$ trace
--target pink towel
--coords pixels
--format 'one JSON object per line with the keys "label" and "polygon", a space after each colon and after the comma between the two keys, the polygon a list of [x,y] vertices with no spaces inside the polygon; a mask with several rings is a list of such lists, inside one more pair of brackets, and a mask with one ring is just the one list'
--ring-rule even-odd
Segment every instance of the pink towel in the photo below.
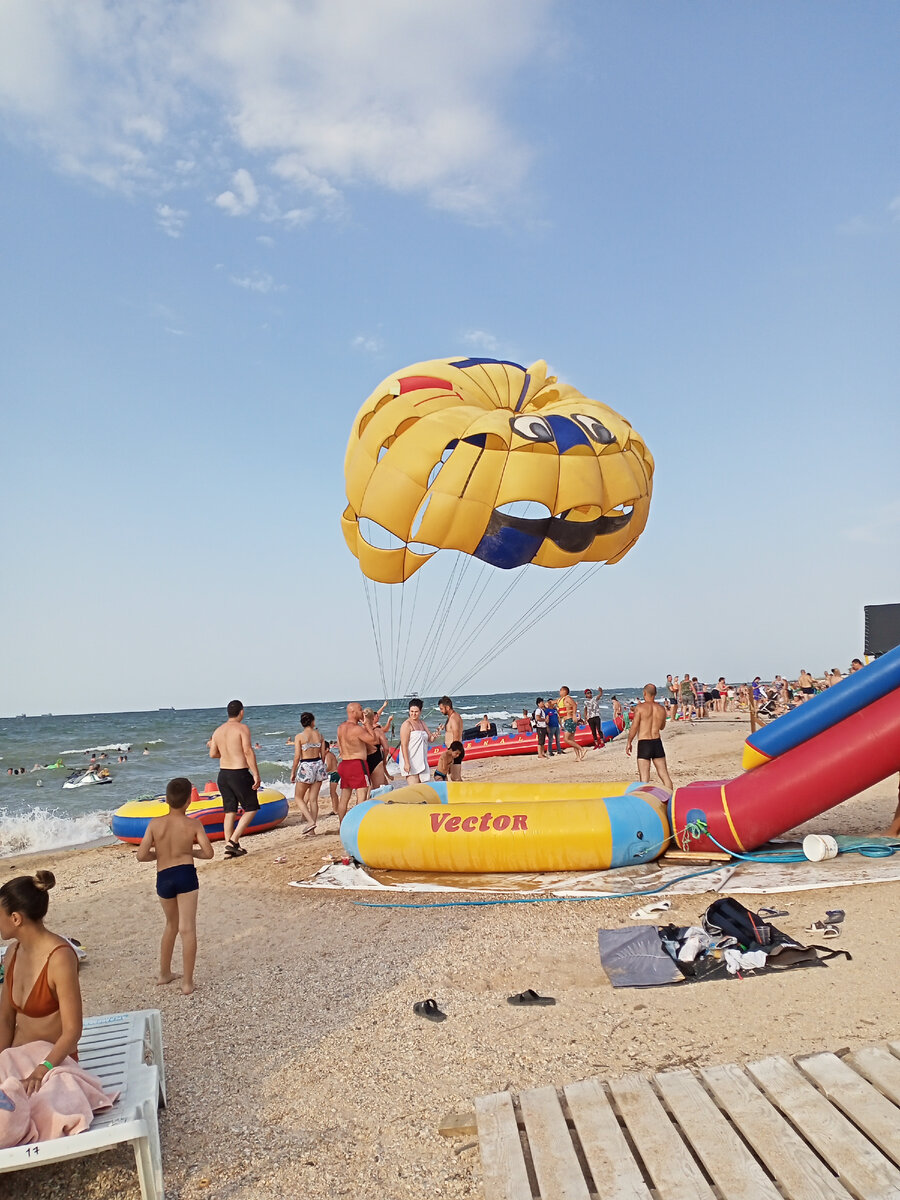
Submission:
{"label": "pink towel", "polygon": [[45,1077],[37,1091],[27,1097],[20,1081],[28,1076],[35,1067],[46,1059],[52,1048],[52,1042],[36,1041],[0,1051],[0,1148],[76,1134],[89,1128],[94,1114],[110,1108],[119,1096],[119,1092],[106,1093],[100,1080],[79,1067],[73,1058],[68,1057]]}

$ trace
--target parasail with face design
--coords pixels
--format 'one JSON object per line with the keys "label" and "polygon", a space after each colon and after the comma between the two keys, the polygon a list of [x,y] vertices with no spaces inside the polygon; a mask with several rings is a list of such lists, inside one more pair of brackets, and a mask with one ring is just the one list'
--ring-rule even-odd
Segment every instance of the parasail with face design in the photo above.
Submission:
{"label": "parasail with face design", "polygon": [[[420,362],[385,379],[358,411],[344,459],[347,506],[341,519],[344,536],[364,575],[376,582],[390,584],[405,582],[439,550],[456,550],[505,570],[531,563],[550,568],[565,568],[581,562],[617,562],[635,543],[646,525],[652,488],[653,459],[642,439],[618,412],[548,375],[543,360],[527,368],[514,363],[482,358],[455,358]],[[537,514],[521,515],[525,503]]]}

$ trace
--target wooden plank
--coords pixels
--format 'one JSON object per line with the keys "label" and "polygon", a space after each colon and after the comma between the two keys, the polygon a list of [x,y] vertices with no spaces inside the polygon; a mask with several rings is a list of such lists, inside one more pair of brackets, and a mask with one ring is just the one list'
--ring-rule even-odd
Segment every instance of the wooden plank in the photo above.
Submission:
{"label": "wooden plank", "polygon": [[532,1200],[532,1193],[520,1140],[517,1121],[510,1094],[505,1092],[477,1098],[475,1104],[479,1143],[484,1179],[484,1200]]}
{"label": "wooden plank", "polygon": [[547,1086],[520,1092],[519,1102],[541,1196],[555,1200],[591,1200],[581,1166],[576,1155],[555,1087]]}
{"label": "wooden plank", "polygon": [[669,863],[677,863],[690,862],[699,864],[713,862],[731,863],[734,856],[727,852],[715,851],[686,851],[670,849],[665,854],[658,862],[659,866]]}
{"label": "wooden plank", "polygon": [[631,1074],[609,1083],[611,1094],[645,1165],[661,1200],[714,1200],[714,1194],[646,1079],[638,1075]]}
{"label": "wooden plank", "polygon": [[438,1126],[438,1133],[445,1137],[451,1137],[471,1135],[477,1133],[477,1123],[474,1111],[448,1113],[441,1121]]}
{"label": "wooden plank", "polygon": [[700,1074],[717,1100],[769,1171],[777,1180],[788,1200],[849,1200],[851,1196],[741,1069],[733,1063],[701,1070]]}
{"label": "wooden plank", "polygon": [[774,1057],[748,1064],[747,1069],[769,1098],[793,1123],[802,1135],[832,1168],[850,1192],[861,1200],[900,1200],[900,1172],[790,1063],[783,1058]]}
{"label": "wooden plank", "polygon": [[599,1080],[592,1079],[584,1082],[567,1085],[564,1090],[570,1111],[593,1178],[598,1200],[651,1200],[651,1195]]}
{"label": "wooden plank", "polygon": [[900,1060],[883,1047],[863,1047],[844,1059],[858,1072],[868,1079],[884,1094],[896,1104],[900,1106]]}
{"label": "wooden plank", "polygon": [[699,1157],[721,1194],[723,1200],[783,1200],[781,1195],[694,1075],[689,1070],[681,1069],[657,1074],[656,1084],[695,1153]]}
{"label": "wooden plank", "polygon": [[900,1163],[900,1110],[888,1099],[844,1062],[832,1054],[821,1053],[801,1058],[797,1063],[802,1072],[815,1082],[833,1104],[837,1105],[869,1139],[896,1163]]}

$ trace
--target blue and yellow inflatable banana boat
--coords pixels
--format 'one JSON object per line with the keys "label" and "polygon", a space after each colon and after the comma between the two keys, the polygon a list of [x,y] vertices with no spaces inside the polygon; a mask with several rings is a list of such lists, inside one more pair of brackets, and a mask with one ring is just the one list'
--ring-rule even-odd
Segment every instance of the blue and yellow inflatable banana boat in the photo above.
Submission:
{"label": "blue and yellow inflatable banana boat", "polygon": [[630,783],[523,784],[450,782],[419,785],[395,790],[350,809],[339,831],[346,853],[363,865],[378,869],[458,873],[603,870],[650,861],[662,855],[671,838],[667,813],[668,791],[653,786]]}
{"label": "blue and yellow inflatable banana boat", "polygon": [[[167,814],[168,810],[164,795],[148,800],[135,800],[127,802],[112,815],[111,830],[113,835],[127,843],[140,844],[150,819]],[[224,815],[220,795],[214,782],[209,781],[202,792],[193,789],[192,798],[186,810],[187,815],[200,821],[211,841],[223,840],[224,834]],[[289,807],[287,799],[275,789],[260,789],[258,793],[260,808],[245,831],[246,834],[259,833],[274,828],[282,823],[288,815]]]}

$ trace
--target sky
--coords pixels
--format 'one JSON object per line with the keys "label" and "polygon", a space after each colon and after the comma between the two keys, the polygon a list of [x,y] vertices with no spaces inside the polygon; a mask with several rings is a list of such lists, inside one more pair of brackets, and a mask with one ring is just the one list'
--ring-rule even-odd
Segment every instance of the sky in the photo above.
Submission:
{"label": "sky", "polygon": [[[466,692],[662,679],[668,671],[737,679],[845,666],[862,651],[863,605],[900,601],[900,404],[900,8],[890,0],[733,4],[701,0],[79,0],[0,0],[0,372],[4,469],[0,475],[0,714],[218,705],[237,694],[251,705],[378,694],[383,685],[360,573],[340,534],[344,450],[356,411],[382,379],[419,360],[467,354],[549,364],[558,376],[625,415],[657,461],[649,525],[625,560],[598,573],[471,677]],[[460,662],[443,662],[436,641],[435,687],[452,687]],[[503,630],[517,619],[516,598],[505,603]]]}

